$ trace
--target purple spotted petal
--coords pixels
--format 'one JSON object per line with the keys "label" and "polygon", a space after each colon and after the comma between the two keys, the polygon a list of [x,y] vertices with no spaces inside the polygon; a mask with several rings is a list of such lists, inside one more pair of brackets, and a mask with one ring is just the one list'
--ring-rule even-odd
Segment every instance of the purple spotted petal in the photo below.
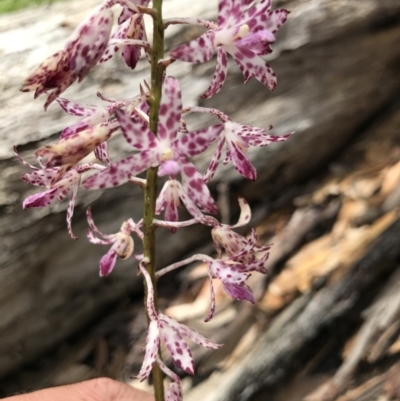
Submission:
{"label": "purple spotted petal", "polygon": [[92,231],[88,230],[87,235],[87,237],[90,242],[94,244],[101,245],[107,245],[112,243],[114,241],[110,239],[108,240],[98,239],[100,238],[95,237]]}
{"label": "purple spotted petal", "polygon": [[166,401],[181,401],[183,400],[183,396],[181,387],[178,383],[174,382],[173,382],[169,384],[168,387],[166,394]]}
{"label": "purple spotted petal", "polygon": [[72,239],[77,239],[72,232],[71,223],[74,207],[75,199],[80,180],[80,174],[75,170],[70,170],[61,180],[55,183],[53,187],[43,192],[30,196],[23,201],[23,208],[42,207],[51,204],[55,199],[62,200],[71,192],[71,196],[67,210],[67,225],[68,231]]}
{"label": "purple spotted petal", "polygon": [[99,270],[100,277],[105,277],[109,275],[112,271],[116,263],[117,255],[117,253],[112,249],[111,249],[101,258],[100,263],[100,272]]}
{"label": "purple spotted petal", "polygon": [[[92,232],[98,235],[98,236],[107,240],[106,244],[108,244],[112,243],[112,240],[110,240],[108,235],[104,234],[99,230],[94,222],[90,208],[88,208],[86,212],[87,221],[90,229],[91,231],[88,232]],[[89,240],[92,242],[93,242],[91,239]]]}
{"label": "purple spotted petal", "polygon": [[41,170],[35,170],[29,173],[23,174],[22,178],[26,183],[37,186],[43,186],[48,187],[54,185],[58,181],[59,181],[65,172],[65,169],[60,167],[51,167],[53,168],[48,168]]}
{"label": "purple spotted petal", "polygon": [[250,50],[245,48],[240,48],[233,46],[226,46],[225,48],[233,57],[235,61],[239,66],[245,78],[245,84],[253,77],[257,79],[272,91],[275,89],[277,82],[275,74],[270,66],[265,61]]}
{"label": "purple spotted petal", "polygon": [[123,47],[123,44],[116,41],[110,42],[114,39],[125,39],[127,36],[132,20],[132,18],[129,18],[121,24],[118,27],[115,33],[111,36],[110,41],[107,46],[104,52],[102,57],[100,58],[99,63],[103,63],[111,59],[114,55],[116,53]]}
{"label": "purple spotted petal", "polygon": [[228,283],[223,283],[224,291],[225,289],[226,293],[234,299],[239,300],[247,300],[253,303],[255,303],[255,299],[253,294],[251,288],[246,284],[237,285]]}
{"label": "purple spotted petal", "polygon": [[141,173],[152,165],[153,161],[151,152],[145,151],[141,153],[133,155],[113,164],[104,170],[90,177],[83,182],[83,186],[88,189],[98,189],[109,188],[121,185],[129,181],[130,177]]}
{"label": "purple spotted petal", "polygon": [[154,320],[149,323],[148,332],[146,342],[145,354],[142,366],[137,376],[137,378],[141,381],[145,380],[150,374],[153,366],[156,360],[158,351],[159,343],[159,333],[158,322]]}
{"label": "purple spotted petal", "polygon": [[128,19],[131,18],[134,13],[135,12],[131,10],[127,7],[123,7],[123,8],[118,18],[118,25],[120,25]]}
{"label": "purple spotted petal", "polygon": [[224,248],[228,256],[232,257],[236,255],[242,251],[244,247],[248,244],[248,240],[244,237],[235,232],[228,227],[223,225],[212,228],[212,236],[215,244],[217,248],[220,248],[220,244]]}
{"label": "purple spotted petal", "polygon": [[236,25],[240,24],[240,21],[243,15],[247,10],[250,4],[254,3],[254,0],[219,0],[219,5],[218,24],[220,27],[225,26],[230,26],[234,24]]}
{"label": "purple spotted petal", "polygon": [[246,9],[254,0],[219,0],[218,7],[218,24],[220,27],[233,24],[239,20],[243,13]]}
{"label": "purple spotted petal", "polygon": [[154,289],[151,278],[148,272],[141,262],[140,262],[139,267],[139,268],[145,279],[147,288],[147,294],[146,305],[147,311],[149,318],[153,321],[157,321],[158,319],[157,311],[154,304]]}
{"label": "purple spotted petal", "polygon": [[214,314],[215,310],[215,294],[213,284],[213,279],[212,274],[210,269],[208,269],[208,274],[210,285],[210,308],[209,312],[204,320],[206,322],[210,321],[212,318]]}
{"label": "purple spotted petal", "polygon": [[[178,221],[179,216],[178,213],[178,205],[174,203],[170,202],[168,203],[167,203],[165,207],[165,211],[164,216],[165,220],[170,221]],[[176,232],[176,229],[171,229],[173,228],[169,229],[173,232]]]}
{"label": "purple spotted petal", "polygon": [[230,265],[221,260],[216,260],[210,263],[210,269],[219,280],[224,283],[228,283],[232,284],[239,285],[243,284],[247,279],[248,275],[242,272],[235,269],[235,265]]}
{"label": "purple spotted petal", "polygon": [[248,203],[244,198],[240,197],[239,196],[238,200],[241,213],[240,214],[238,221],[235,225],[229,227],[233,228],[241,227],[249,223],[251,218],[251,209]]}
{"label": "purple spotted petal", "polygon": [[226,51],[220,47],[218,47],[217,59],[217,63],[215,72],[211,83],[209,87],[204,94],[199,97],[203,98],[203,99],[212,97],[213,96],[220,91],[226,79],[227,71],[228,60]]}
{"label": "purple spotted petal", "polygon": [[209,146],[221,133],[223,129],[223,124],[219,124],[213,126],[186,134],[174,142],[173,147],[178,150],[181,154],[192,157],[197,155],[201,153],[206,150]]}
{"label": "purple spotted petal", "polygon": [[179,191],[179,195],[186,208],[190,214],[194,217],[198,217],[202,216],[202,213],[193,201],[188,195],[185,191],[182,185],[179,183],[180,186]]}
{"label": "purple spotted petal", "polygon": [[73,124],[65,128],[62,132],[60,136],[60,138],[64,138],[68,137],[85,130],[89,128],[89,124],[85,121],[80,121],[80,122]]}
{"label": "purple spotted petal", "polygon": [[164,372],[166,376],[171,377],[172,381],[168,386],[167,391],[165,397],[166,401],[182,401],[183,399],[182,391],[181,386],[181,382],[179,376],[167,367],[159,357],[157,357],[157,363],[162,371]]}
{"label": "purple spotted petal", "polygon": [[[262,0],[261,2],[257,3],[246,12],[242,16],[239,22],[241,24],[248,24],[252,31],[260,25],[261,25],[261,21],[265,21],[271,9],[271,0]],[[255,22],[250,22],[255,19]]]}
{"label": "purple spotted petal", "polygon": [[261,147],[266,146],[274,142],[282,142],[287,140],[292,134],[292,133],[280,136],[267,135],[261,134],[246,134],[241,136],[241,137],[248,147],[249,146],[254,146]]}
{"label": "purple spotted petal", "polygon": [[[135,68],[140,57],[141,53],[141,47],[133,45],[124,45],[122,52],[122,56],[124,59],[127,66],[133,69]],[[146,33],[143,19],[143,15],[139,15],[137,19],[135,19],[133,23],[132,34],[129,34],[129,38],[140,40],[147,42],[147,37]]]}
{"label": "purple spotted petal", "polygon": [[160,318],[174,330],[181,335],[186,337],[190,339],[197,344],[207,348],[214,349],[218,349],[222,347],[222,344],[217,344],[209,340],[194,330],[185,325],[179,323],[165,315],[160,314]]}
{"label": "purple spotted petal", "polygon": [[74,38],[77,38],[74,51],[70,60],[70,66],[71,68],[79,78],[79,83],[84,78],[101,57],[107,46],[113,24],[113,11],[109,8],[100,6],[95,9],[95,11],[78,26],[72,38],[72,43],[74,43]]}
{"label": "purple spotted petal", "polygon": [[80,180],[80,176],[79,174],[78,182],[72,186],[71,197],[68,206],[66,214],[67,225],[67,229],[69,234],[72,239],[77,239],[77,237],[73,234],[72,229],[72,219],[74,211],[75,202],[78,189]]}
{"label": "purple spotted petal", "polygon": [[42,207],[47,206],[53,202],[56,198],[57,190],[57,188],[51,188],[49,190],[32,195],[26,198],[23,202],[23,209],[25,209],[35,207]]}
{"label": "purple spotted petal", "polygon": [[94,149],[94,154],[97,159],[102,162],[109,165],[111,163],[108,152],[108,147],[107,142],[105,142],[101,144]]}
{"label": "purple spotted petal", "polygon": [[120,109],[115,110],[115,114],[119,122],[124,136],[128,143],[133,147],[139,150],[147,150],[151,148],[155,148],[159,141],[154,135],[148,128],[147,122],[143,121],[139,116],[135,115],[131,116],[127,113]]}
{"label": "purple spotted petal", "polygon": [[186,44],[181,45],[177,47],[170,52],[170,57],[178,60],[195,63],[202,63],[210,60],[215,52],[214,39],[215,33],[212,31],[207,31],[198,38]]}
{"label": "purple spotted petal", "polygon": [[235,142],[230,142],[230,156],[233,164],[236,170],[247,179],[254,181],[256,180],[256,171],[254,167],[250,162],[241,149]]}
{"label": "purple spotted petal", "polygon": [[212,198],[208,188],[203,179],[200,173],[193,164],[186,160],[181,160],[181,171],[182,183],[185,191],[188,195],[194,202],[197,205],[202,209],[209,213],[213,214],[217,213],[217,207],[214,200]]}
{"label": "purple spotted petal", "polygon": [[[267,269],[265,268],[265,264],[268,259],[269,255],[269,252],[267,252],[259,259],[258,259],[253,255],[250,254],[250,258],[245,256],[237,259],[241,260],[240,259],[244,260],[244,263],[240,266],[242,266],[242,271],[245,272],[257,271],[263,274],[267,274]],[[255,251],[259,252],[256,248]]]}
{"label": "purple spotted petal", "polygon": [[221,136],[219,139],[217,146],[206,173],[203,178],[204,182],[207,183],[212,179],[215,174],[216,171],[221,157],[223,147],[225,143],[225,137]]}
{"label": "purple spotted petal", "polygon": [[160,141],[168,140],[171,142],[175,139],[180,126],[180,122],[182,107],[181,92],[178,80],[172,77],[166,77],[164,81],[161,101],[159,113],[158,131],[157,135]]}
{"label": "purple spotted petal", "polygon": [[[79,185],[80,178],[80,174],[74,170],[71,170],[59,181],[55,183],[53,187],[43,192],[30,196],[24,200],[23,204],[23,208],[38,207],[46,206],[53,202],[56,199],[63,200],[70,191]],[[36,173],[34,172],[29,174]]]}
{"label": "purple spotted petal", "polygon": [[272,11],[268,11],[263,7],[261,2],[256,8],[260,5],[260,9],[256,15],[247,20],[243,22],[248,24],[252,32],[255,32],[265,30],[271,32],[272,35],[276,34],[279,28],[286,22],[289,12],[284,9],[280,9]]}
{"label": "purple spotted petal", "polygon": [[175,365],[183,370],[187,373],[193,375],[194,373],[194,365],[192,356],[189,348],[186,342],[179,333],[169,326],[168,322],[164,320],[162,315],[160,315],[159,322],[160,327],[163,340],[167,347],[170,353]]}
{"label": "purple spotted petal", "polygon": [[95,113],[98,106],[92,105],[87,105],[82,103],[76,102],[63,98],[57,98],[56,100],[59,104],[62,109],[67,113],[71,115],[79,116],[84,117],[88,117]]}

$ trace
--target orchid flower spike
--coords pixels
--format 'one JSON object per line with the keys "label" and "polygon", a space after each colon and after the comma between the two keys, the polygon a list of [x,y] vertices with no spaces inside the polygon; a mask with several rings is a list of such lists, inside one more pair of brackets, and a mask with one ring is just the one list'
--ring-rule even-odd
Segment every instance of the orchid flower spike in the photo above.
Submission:
{"label": "orchid flower spike", "polygon": [[[275,33],[286,20],[288,11],[283,9],[271,11],[271,0],[263,0],[259,3],[247,0],[219,0],[218,23],[198,38],[188,43],[177,47],[170,52],[171,57],[178,60],[195,63],[202,63],[211,59],[217,50],[217,67],[210,86],[201,98],[209,98],[216,94],[222,87],[226,77],[228,62],[227,53],[231,54],[243,73],[246,84],[250,78],[254,77],[271,90],[276,88],[276,76],[272,69],[260,56],[273,52],[270,46],[275,40]],[[191,19],[180,18],[176,23],[197,23]],[[168,23],[175,23],[172,18]],[[205,26],[204,22],[200,20],[200,24]]]}

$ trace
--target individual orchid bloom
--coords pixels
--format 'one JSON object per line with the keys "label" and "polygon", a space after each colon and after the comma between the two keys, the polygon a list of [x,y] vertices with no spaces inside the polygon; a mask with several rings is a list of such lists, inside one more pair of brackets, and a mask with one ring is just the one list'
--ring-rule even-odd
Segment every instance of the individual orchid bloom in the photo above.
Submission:
{"label": "individual orchid bloom", "polygon": [[116,53],[122,49],[122,55],[128,67],[134,69],[136,66],[141,54],[141,49],[144,48],[147,52],[150,47],[145,30],[142,14],[135,13],[131,17],[120,24],[115,33],[111,36],[110,41],[103,55],[99,61],[99,63],[103,63],[111,59]]}
{"label": "individual orchid bloom", "polygon": [[178,60],[195,63],[202,63],[211,59],[217,50],[217,66],[210,86],[201,97],[208,98],[216,94],[222,87],[226,77],[228,61],[227,52],[231,55],[239,66],[245,78],[245,84],[253,76],[271,90],[276,88],[276,77],[271,67],[259,56],[268,54],[272,51],[270,46],[275,40],[275,33],[286,20],[288,11],[283,9],[271,11],[271,0],[264,0],[256,4],[250,0],[219,0],[218,22],[213,26],[200,20],[196,22],[191,19],[180,18],[175,21],[173,19],[165,21],[166,24],[177,23],[196,23],[211,28],[198,38],[188,43],[177,47],[170,52],[171,57]]}
{"label": "individual orchid bloom", "polygon": [[42,168],[56,167],[61,166],[74,166],[97,147],[108,140],[111,136],[119,127],[118,120],[112,120],[95,125],[83,130],[61,138],[54,145],[48,145],[38,149],[35,153],[35,156]]}
{"label": "individual orchid bloom", "polygon": [[[245,152],[250,146],[263,147],[275,142],[282,142],[287,140],[293,133],[280,136],[266,135],[264,128],[255,127],[244,125],[231,121],[227,115],[216,109],[199,107],[192,107],[186,111],[206,113],[214,115],[223,122],[224,128],[221,133],[216,149],[207,171],[203,178],[205,182],[210,182],[215,173],[222,155],[223,147],[226,143],[226,156],[223,163],[226,164],[231,161],[238,172],[246,178],[253,181],[256,179],[256,171],[254,167],[246,156]],[[267,128],[272,130],[272,125]]]}
{"label": "individual orchid bloom", "polygon": [[[265,263],[269,255],[270,245],[261,246],[257,246],[257,238],[256,231],[252,229],[251,237],[248,239],[232,230],[233,228],[237,228],[248,224],[251,218],[251,210],[249,205],[243,198],[239,198],[239,204],[241,212],[237,223],[233,225],[221,224],[215,218],[213,222],[208,218],[207,223],[211,222],[212,227],[211,234],[215,245],[219,255],[222,255],[222,247],[225,251],[226,255],[234,261],[241,263],[244,267],[242,271],[248,272],[255,271],[266,274]],[[258,256],[263,253],[261,258]]]}
{"label": "individual orchid bloom", "polygon": [[222,124],[215,125],[208,128],[188,133],[178,137],[181,124],[181,114],[182,110],[181,95],[178,81],[172,77],[165,77],[160,107],[158,127],[158,136],[154,135],[148,127],[148,122],[137,116],[131,116],[121,110],[116,110],[115,113],[120,123],[122,131],[129,144],[140,152],[114,163],[105,170],[88,178],[83,184],[88,189],[106,188],[121,185],[129,181],[130,177],[138,174],[151,167],[159,167],[159,176],[166,175],[174,177],[180,174],[185,191],[194,202],[204,210],[210,213],[216,213],[217,209],[208,189],[204,182],[201,174],[188,159],[203,152],[218,136],[223,128]]}
{"label": "individual orchid bloom", "polygon": [[74,208],[76,196],[81,179],[81,174],[92,169],[101,169],[104,167],[96,164],[84,164],[71,169],[64,173],[62,169],[58,167],[41,170],[24,162],[24,164],[29,166],[34,170],[30,173],[23,174],[22,179],[27,183],[38,186],[44,186],[48,188],[47,190],[27,197],[23,202],[23,209],[32,208],[44,207],[53,203],[56,199],[62,201],[71,192],[70,199],[67,210],[67,224],[68,232],[73,240],[78,238],[73,234],[71,224]]}
{"label": "individual orchid bloom", "polygon": [[[181,199],[188,211],[193,217],[198,217],[202,215],[201,211],[199,209],[190,197],[189,197],[181,183],[175,179],[171,179],[166,181],[160,193],[157,198],[155,215],[159,215],[164,209],[165,211],[164,216],[165,220],[177,222],[179,217],[178,212],[178,207],[180,207],[180,201]],[[170,231],[174,232],[178,229],[172,227]]]}
{"label": "individual orchid bloom", "polygon": [[40,65],[31,75],[27,77],[21,89],[23,92],[35,90],[35,98],[44,93],[49,93],[48,97],[45,103],[45,109],[63,92],[76,80],[82,81],[90,71],[96,64],[101,57],[108,43],[113,23],[113,13],[110,7],[113,3],[108,1],[102,5],[98,6],[75,30],[65,45],[63,50],[59,51],[51,56]]}
{"label": "individual orchid bloom", "polygon": [[111,273],[115,266],[117,257],[123,260],[125,260],[132,256],[138,259],[142,259],[142,255],[134,255],[134,242],[131,233],[134,232],[143,240],[143,234],[140,229],[142,225],[142,220],[136,224],[131,218],[123,222],[118,233],[114,234],[104,234],[98,229],[93,220],[91,210],[87,208],[87,218],[90,229],[89,228],[87,236],[90,242],[97,244],[107,245],[112,244],[111,248],[109,250],[100,260],[100,276],[103,277],[107,276]]}
{"label": "individual orchid bloom", "polygon": [[[210,310],[205,320],[207,323],[213,317],[215,310],[215,295],[213,283],[213,279],[216,278],[220,280],[226,293],[235,300],[247,300],[254,303],[255,299],[251,289],[246,283],[246,281],[250,276],[248,268],[244,263],[234,260],[236,258],[220,259],[216,259],[204,254],[196,254],[186,259],[170,265],[160,270],[156,273],[156,277],[158,278],[173,270],[197,261],[201,261],[207,264],[208,270],[208,275],[210,283],[210,293],[211,303]],[[236,255],[238,260],[243,254],[241,251],[240,255]]]}
{"label": "individual orchid bloom", "polygon": [[232,230],[233,228],[237,228],[248,224],[251,218],[251,211],[249,205],[243,198],[239,198],[239,204],[241,211],[239,219],[237,223],[233,225],[221,224],[218,220],[211,216],[200,214],[190,220],[178,222],[174,221],[166,221],[155,219],[153,221],[155,225],[168,228],[180,228],[199,223],[212,227],[211,234],[219,256],[221,259],[223,247],[227,255],[233,262],[237,262],[243,265],[241,268],[243,272],[257,271],[265,274],[267,271],[264,266],[268,256],[268,252],[270,249],[270,245],[261,246],[257,246],[257,236],[255,230],[252,230],[252,236],[248,239]]}
{"label": "individual orchid bloom", "polygon": [[197,344],[210,349],[219,349],[222,345],[214,343],[187,326],[179,323],[165,315],[157,311],[154,305],[154,288],[149,274],[143,265],[144,259],[139,265],[140,270],[145,277],[147,288],[147,294],[146,305],[148,314],[150,321],[146,343],[144,361],[137,377],[141,381],[145,380],[150,374],[153,365],[156,361],[160,340],[164,342],[170,353],[174,364],[189,374],[194,375],[194,365],[192,356],[188,345],[182,336],[187,337]]}

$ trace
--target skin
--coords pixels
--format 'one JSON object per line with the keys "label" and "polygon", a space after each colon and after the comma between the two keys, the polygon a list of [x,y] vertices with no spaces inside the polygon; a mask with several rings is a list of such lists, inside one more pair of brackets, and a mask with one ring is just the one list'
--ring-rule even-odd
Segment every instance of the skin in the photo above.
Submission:
{"label": "skin", "polygon": [[19,395],[3,399],[5,401],[88,401],[154,401],[154,397],[149,394],[133,388],[125,384],[106,378],[100,378],[80,383],[37,391],[32,393]]}

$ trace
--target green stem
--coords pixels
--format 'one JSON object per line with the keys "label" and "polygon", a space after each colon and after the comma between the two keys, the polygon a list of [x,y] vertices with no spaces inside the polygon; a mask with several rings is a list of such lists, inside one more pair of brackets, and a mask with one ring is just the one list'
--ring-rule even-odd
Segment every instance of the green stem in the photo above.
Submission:
{"label": "green stem", "polygon": [[[149,125],[150,130],[156,135],[158,126],[159,110],[162,92],[162,87],[164,67],[158,61],[164,58],[164,30],[162,16],[162,0],[154,0],[153,3],[153,45],[151,59],[151,87],[149,103],[150,104]],[[154,303],[157,310],[157,292],[155,270],[155,253],[156,255],[155,228],[153,221],[155,214],[155,209],[157,193],[157,168],[150,168],[147,172],[147,183],[144,193],[144,221],[143,225],[144,237],[144,255],[149,261],[146,267],[150,275],[154,289]],[[152,375],[156,401],[164,401],[163,373],[156,362],[153,366]]]}

